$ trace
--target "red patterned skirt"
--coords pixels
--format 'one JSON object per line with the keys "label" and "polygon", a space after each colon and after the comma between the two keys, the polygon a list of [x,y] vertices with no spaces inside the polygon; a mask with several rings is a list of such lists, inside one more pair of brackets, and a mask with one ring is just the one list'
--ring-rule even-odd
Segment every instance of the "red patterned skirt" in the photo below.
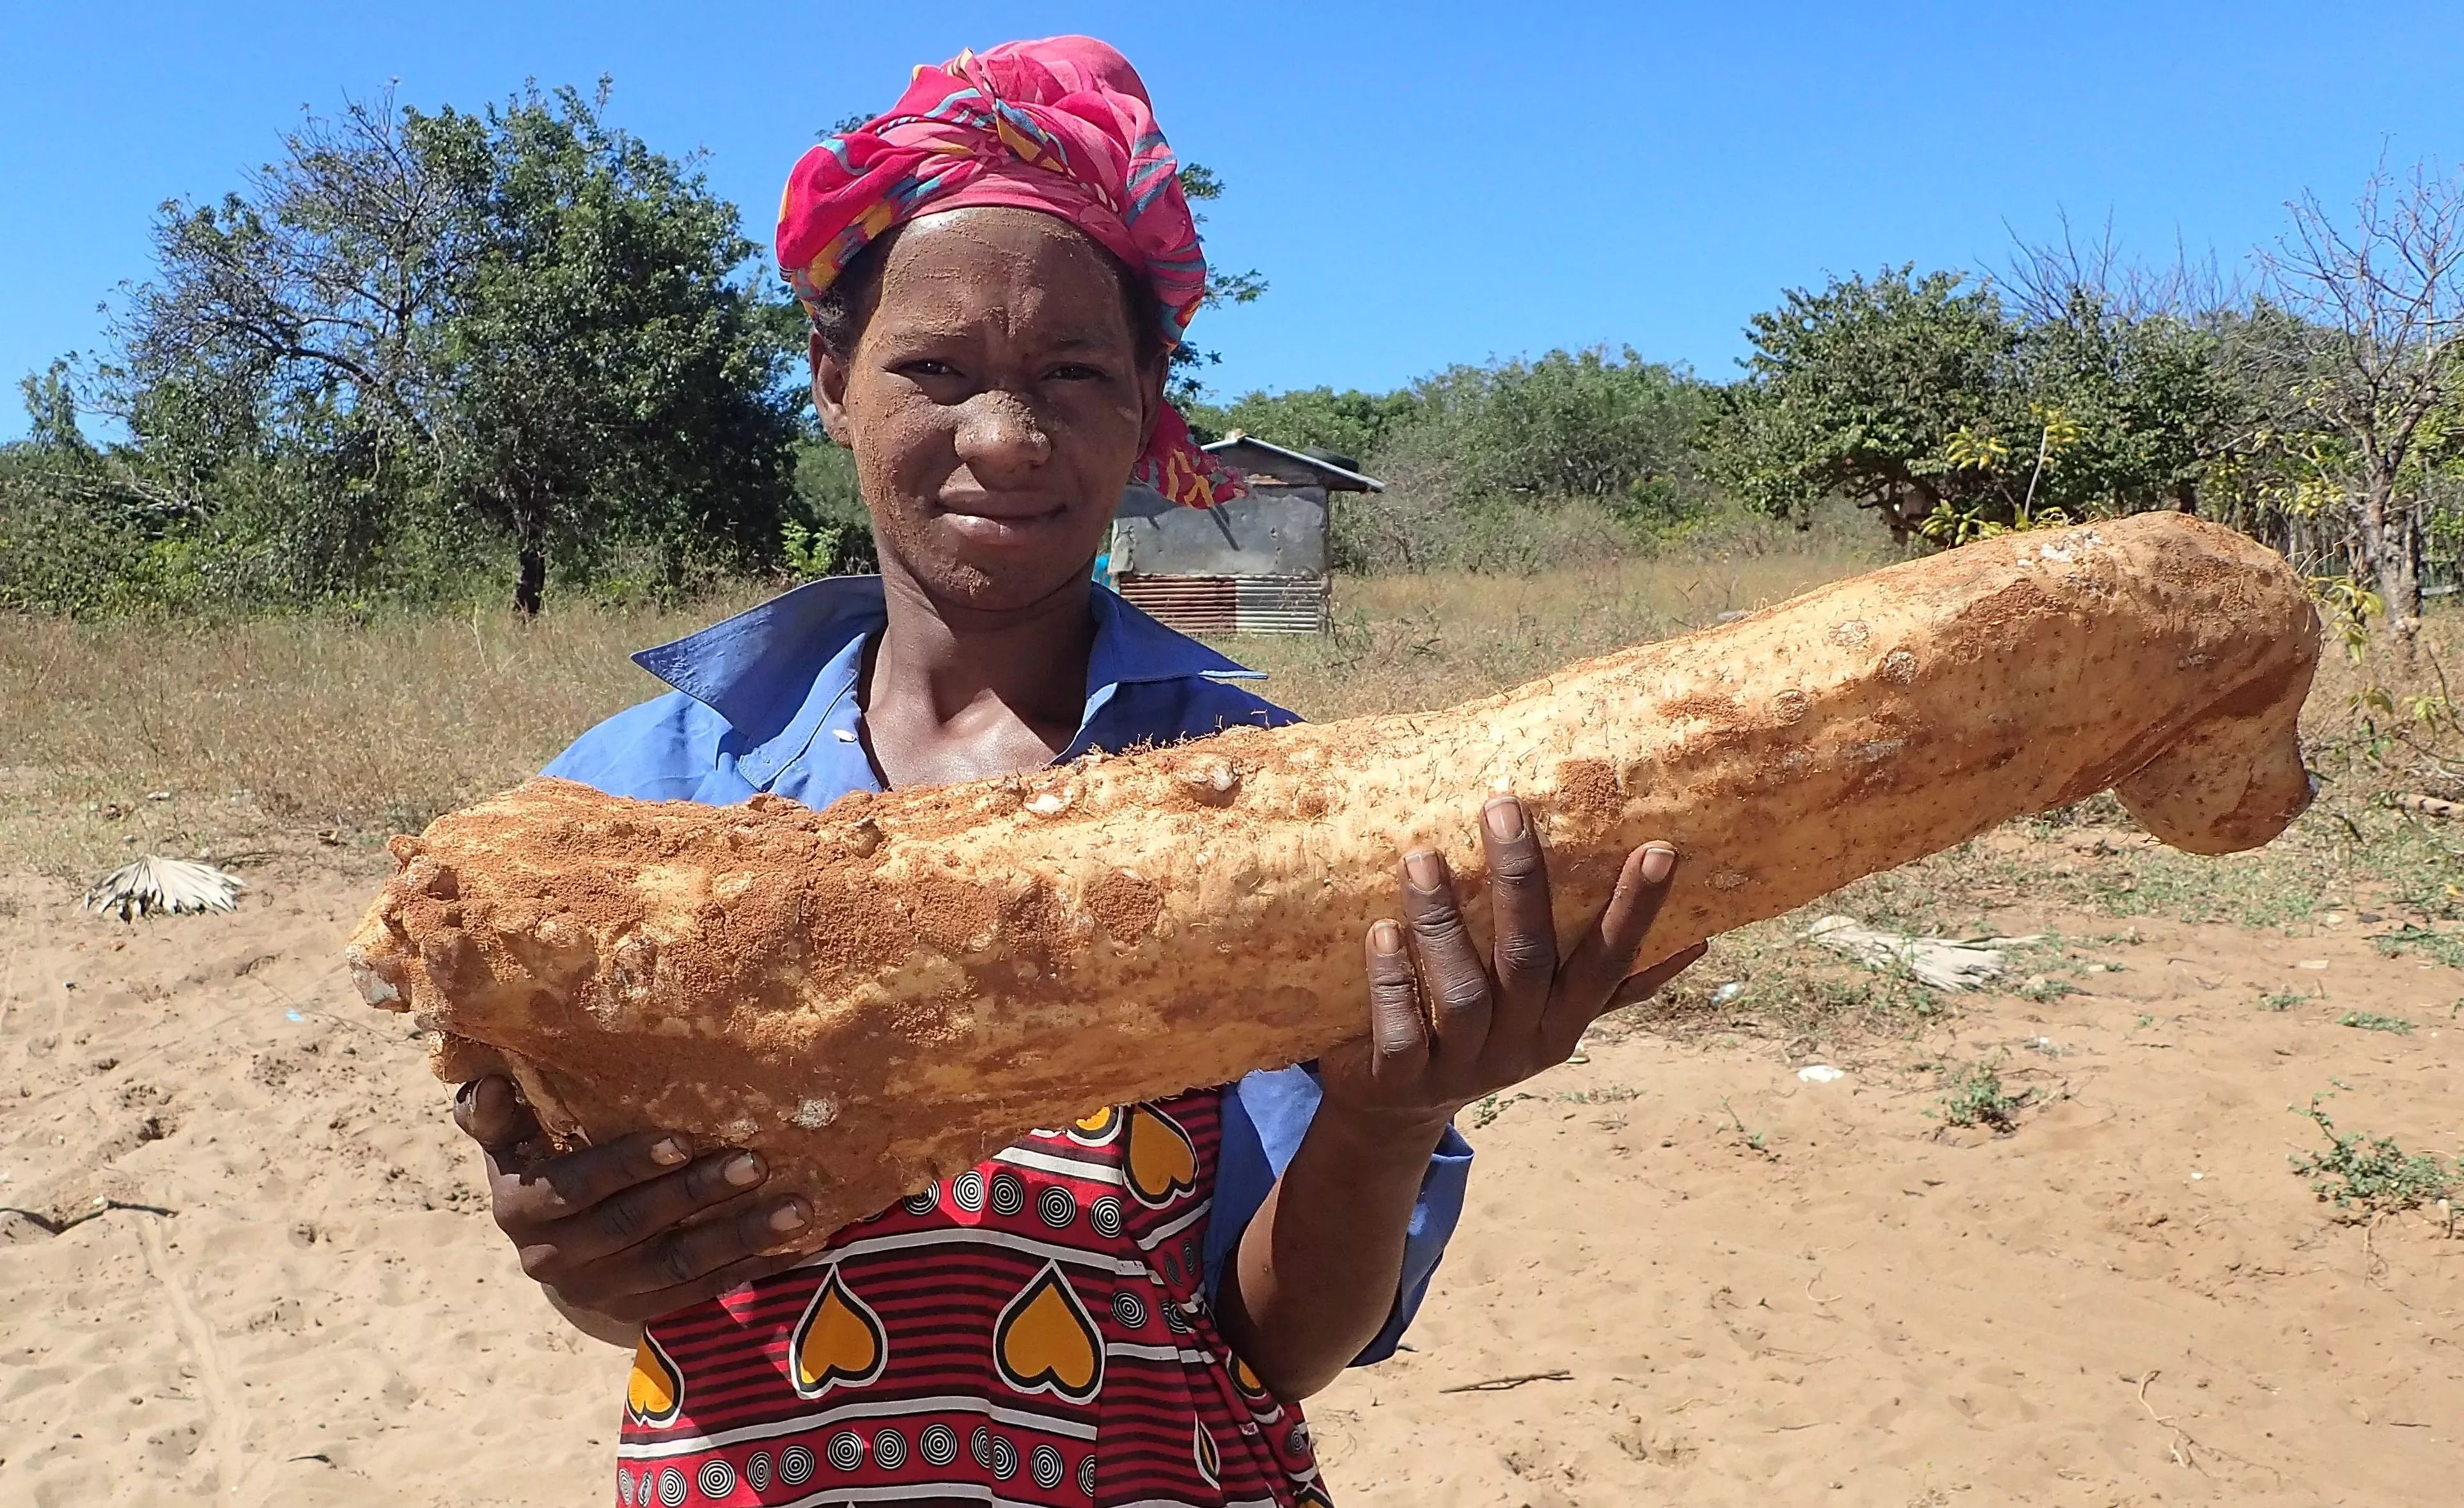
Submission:
{"label": "red patterned skirt", "polygon": [[1201,1257],[1219,1139],[1221,1091],[1206,1090],[1163,1103],[1105,1109],[1063,1130],[1035,1132],[1025,1141],[842,1233],[809,1262],[651,1323],[635,1360],[620,1445],[617,1499],[622,1508],[960,1502],[1043,1508],[1327,1506],[1302,1414],[1273,1399],[1218,1333],[1206,1302]]}

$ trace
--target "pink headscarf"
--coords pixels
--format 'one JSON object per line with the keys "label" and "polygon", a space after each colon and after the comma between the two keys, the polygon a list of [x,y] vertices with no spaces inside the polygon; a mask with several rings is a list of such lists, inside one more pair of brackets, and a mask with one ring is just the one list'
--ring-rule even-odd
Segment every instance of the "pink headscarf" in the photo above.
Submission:
{"label": "pink headscarf", "polygon": [[[973,206],[1026,208],[1058,216],[1092,238],[1141,275],[1158,301],[1166,343],[1177,345],[1206,295],[1206,265],[1169,145],[1156,126],[1142,80],[1120,53],[1092,37],[1065,36],[964,53],[938,68],[917,67],[906,94],[890,112],[807,151],[789,176],[781,208],[776,246],[782,272],[808,310],[863,249],[887,230],[922,213]],[[1133,477],[1177,502],[1202,508],[1243,493],[1241,478],[1198,447],[1177,408],[1166,403]]]}

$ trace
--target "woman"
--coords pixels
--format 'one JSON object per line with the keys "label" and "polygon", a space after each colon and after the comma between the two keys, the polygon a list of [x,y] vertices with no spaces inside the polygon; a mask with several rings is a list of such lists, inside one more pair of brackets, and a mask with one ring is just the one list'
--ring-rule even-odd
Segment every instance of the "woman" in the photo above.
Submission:
{"label": "woman", "polygon": [[[1102,1108],[836,1235],[816,1257],[773,1255],[808,1218],[794,1191],[769,1191],[758,1157],[654,1132],[545,1161],[524,1159],[536,1127],[501,1079],[466,1086],[456,1115],[488,1150],[495,1216],[560,1310],[589,1334],[637,1348],[620,1452],[620,1503],[989,1500],[1038,1504],[1326,1502],[1298,1405],[1349,1366],[1392,1352],[1457,1216],[1469,1152],[1450,1126],[1459,1107],[1562,1060],[1598,1012],[1655,988],[1693,954],[1626,976],[1676,856],[1662,843],[1634,853],[1617,895],[1573,955],[1559,959],[1542,854],[1518,802],[1501,797],[1484,812],[1498,938],[1483,959],[1435,853],[1403,858],[1400,914],[1364,938],[1364,1040],[1337,1058],[1149,1105]],[[1203,296],[1204,266],[1171,158],[1133,70],[1103,43],[1059,37],[922,69],[893,112],[808,154],[788,184],[778,238],[782,264],[812,317],[813,398],[827,431],[853,453],[883,561],[880,579],[821,581],[638,659],[676,689],[590,732],[548,770],[626,796],[731,802],[766,789],[820,806],[847,791],[1013,775],[1096,749],[1177,740],[1290,716],[1233,684],[1249,673],[1091,585],[1089,568],[1129,479],[1200,507],[1234,491],[1161,396],[1169,353]]]}

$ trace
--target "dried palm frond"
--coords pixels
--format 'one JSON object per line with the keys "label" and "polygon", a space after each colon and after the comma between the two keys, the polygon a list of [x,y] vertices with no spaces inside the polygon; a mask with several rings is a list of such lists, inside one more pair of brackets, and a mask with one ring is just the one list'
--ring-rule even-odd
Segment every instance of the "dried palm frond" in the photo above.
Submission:
{"label": "dried palm frond", "polygon": [[114,871],[85,895],[84,907],[97,913],[115,913],[124,921],[157,912],[181,913],[234,910],[236,891],[246,886],[242,880],[208,864],[149,855]]}
{"label": "dried palm frond", "polygon": [[1863,925],[1847,916],[1835,914],[1818,918],[1802,937],[1875,968],[1904,966],[1923,984],[1952,992],[1973,989],[2001,974],[2007,959],[1999,945],[2023,945],[2040,940],[2040,936],[1982,938],[1965,941],[1915,936]]}

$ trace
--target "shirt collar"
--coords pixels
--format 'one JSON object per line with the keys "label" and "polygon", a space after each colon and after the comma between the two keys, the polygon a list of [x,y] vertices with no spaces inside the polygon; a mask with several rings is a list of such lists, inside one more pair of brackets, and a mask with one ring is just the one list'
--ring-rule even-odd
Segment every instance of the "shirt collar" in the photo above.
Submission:
{"label": "shirt collar", "polygon": [[[887,623],[883,584],[879,576],[819,579],[679,640],[635,653],[634,662],[672,688],[713,709],[751,746],[767,742],[787,728],[816,690],[815,676],[847,648]],[[1090,717],[1121,685],[1194,678],[1225,680],[1264,678],[1215,650],[1160,623],[1099,583],[1090,593],[1095,633],[1088,672],[1088,713]]]}

